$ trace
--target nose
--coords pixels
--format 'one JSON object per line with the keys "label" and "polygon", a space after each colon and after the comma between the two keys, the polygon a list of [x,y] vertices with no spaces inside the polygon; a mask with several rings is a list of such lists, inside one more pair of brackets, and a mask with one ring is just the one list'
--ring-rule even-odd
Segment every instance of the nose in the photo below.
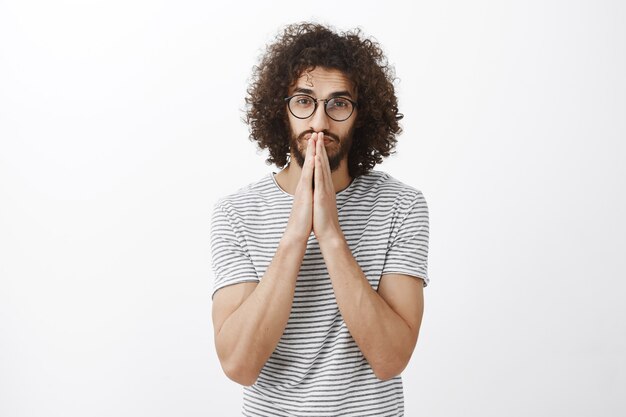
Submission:
{"label": "nose", "polygon": [[325,111],[323,102],[320,102],[315,111],[313,115],[309,118],[310,127],[314,132],[318,132],[327,131],[329,128],[329,119]]}

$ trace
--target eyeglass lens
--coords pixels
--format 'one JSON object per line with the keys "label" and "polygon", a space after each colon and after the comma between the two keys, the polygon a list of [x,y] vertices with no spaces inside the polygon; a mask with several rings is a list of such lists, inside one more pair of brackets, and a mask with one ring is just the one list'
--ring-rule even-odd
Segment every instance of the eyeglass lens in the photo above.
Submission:
{"label": "eyeglass lens", "polygon": [[[348,99],[337,97],[327,101],[325,105],[326,114],[332,119],[337,121],[341,121],[349,118],[353,110],[353,105]],[[311,97],[304,95],[295,95],[289,101],[289,108],[296,118],[308,118],[313,114],[316,108],[315,100]],[[325,101],[319,100],[323,103]]]}

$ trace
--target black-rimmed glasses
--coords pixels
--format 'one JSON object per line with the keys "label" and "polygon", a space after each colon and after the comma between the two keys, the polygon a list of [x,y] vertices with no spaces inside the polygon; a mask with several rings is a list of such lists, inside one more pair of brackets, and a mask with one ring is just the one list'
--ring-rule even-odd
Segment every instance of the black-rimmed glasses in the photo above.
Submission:
{"label": "black-rimmed glasses", "polygon": [[334,97],[326,99],[316,99],[311,96],[303,94],[297,94],[284,99],[287,103],[289,110],[294,117],[301,119],[305,119],[311,117],[315,112],[319,102],[323,102],[326,115],[333,120],[339,122],[347,120],[352,114],[358,103],[344,97]]}

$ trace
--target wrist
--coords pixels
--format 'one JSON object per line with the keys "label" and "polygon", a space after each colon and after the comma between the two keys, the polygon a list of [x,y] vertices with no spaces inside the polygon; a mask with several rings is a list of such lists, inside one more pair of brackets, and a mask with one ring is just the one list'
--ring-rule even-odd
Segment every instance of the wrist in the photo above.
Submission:
{"label": "wrist", "polygon": [[294,233],[285,232],[279,242],[279,246],[292,247],[306,249],[307,244],[309,236],[300,235],[292,234]]}
{"label": "wrist", "polygon": [[334,251],[339,250],[348,246],[347,242],[342,232],[337,232],[339,233],[334,233],[327,236],[322,237],[318,238],[318,242],[321,250],[324,251]]}

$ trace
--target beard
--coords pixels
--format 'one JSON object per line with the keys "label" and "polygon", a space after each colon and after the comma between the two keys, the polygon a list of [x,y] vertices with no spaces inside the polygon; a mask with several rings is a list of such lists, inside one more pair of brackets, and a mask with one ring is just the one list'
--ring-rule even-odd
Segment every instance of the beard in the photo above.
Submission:
{"label": "beard", "polygon": [[[353,129],[351,129],[345,137],[341,138],[334,134],[323,130],[324,138],[329,138],[333,141],[327,145],[325,144],[331,172],[335,171],[339,166],[341,162],[348,154],[352,144],[352,137]],[[305,160],[307,143],[306,137],[314,133],[313,129],[305,131],[297,135],[290,128],[290,147],[291,157],[296,160],[297,164],[302,168]]]}

